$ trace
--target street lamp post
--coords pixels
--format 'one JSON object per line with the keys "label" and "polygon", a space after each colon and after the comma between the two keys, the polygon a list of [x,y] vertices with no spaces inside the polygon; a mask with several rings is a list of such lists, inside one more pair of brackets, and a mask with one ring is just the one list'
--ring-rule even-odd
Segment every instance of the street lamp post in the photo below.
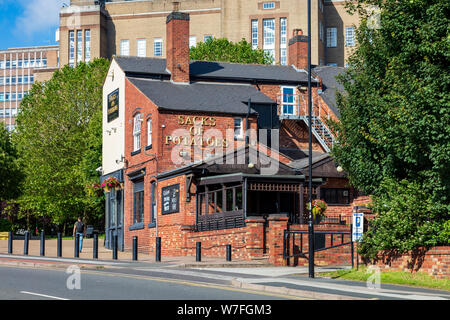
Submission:
{"label": "street lamp post", "polygon": [[308,184],[309,202],[308,211],[309,215],[308,228],[308,236],[309,242],[308,251],[309,263],[308,267],[309,271],[309,278],[314,278],[314,231],[312,211],[312,107],[311,84],[311,0],[308,0],[307,4],[308,26],[308,69],[307,71],[308,75],[308,107],[309,147],[308,157],[309,163],[308,169],[309,175]]}

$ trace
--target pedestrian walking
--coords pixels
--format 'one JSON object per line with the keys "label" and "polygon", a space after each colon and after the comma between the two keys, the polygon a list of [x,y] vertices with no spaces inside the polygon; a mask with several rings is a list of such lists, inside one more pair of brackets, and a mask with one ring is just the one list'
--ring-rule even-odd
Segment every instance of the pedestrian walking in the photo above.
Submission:
{"label": "pedestrian walking", "polygon": [[76,223],[74,224],[73,233],[73,237],[76,237],[74,236],[79,235],[79,252],[83,251],[82,250],[83,238],[84,237],[86,233],[86,229],[85,225],[82,221],[81,217],[78,217],[78,219]]}

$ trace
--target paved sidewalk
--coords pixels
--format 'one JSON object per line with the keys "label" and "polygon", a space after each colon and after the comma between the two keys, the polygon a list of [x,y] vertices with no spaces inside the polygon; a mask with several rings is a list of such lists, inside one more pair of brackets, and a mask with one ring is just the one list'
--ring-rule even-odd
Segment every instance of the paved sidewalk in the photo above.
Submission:
{"label": "paved sidewalk", "polygon": [[[74,240],[63,240],[62,247],[62,258],[66,260],[68,259],[72,262],[80,261],[81,264],[87,260],[93,260],[90,264],[109,264],[114,263],[118,265],[121,263],[138,263],[132,260],[132,251],[118,251],[117,260],[113,260],[112,250],[105,248],[103,244],[103,239],[99,239],[98,250],[98,259],[93,259],[93,239],[83,239],[83,249],[78,258],[74,258]],[[259,261],[244,261],[234,260],[228,263],[225,257],[202,257],[202,262],[196,262],[195,256],[191,257],[182,256],[180,257],[170,257],[162,255],[161,262],[179,267],[194,267],[198,266],[209,267],[213,266],[216,267],[239,266],[244,267],[264,267],[269,265]],[[3,258],[7,257],[12,258],[24,255],[24,240],[14,240],[13,245],[13,255],[8,255],[8,240],[0,240],[0,255],[4,255]],[[51,258],[57,258],[57,240],[46,240],[45,245],[45,260],[51,262]],[[40,240],[30,240],[28,253],[28,257],[37,260],[31,257],[40,257]],[[155,256],[138,252],[138,262],[145,263],[155,263]]]}

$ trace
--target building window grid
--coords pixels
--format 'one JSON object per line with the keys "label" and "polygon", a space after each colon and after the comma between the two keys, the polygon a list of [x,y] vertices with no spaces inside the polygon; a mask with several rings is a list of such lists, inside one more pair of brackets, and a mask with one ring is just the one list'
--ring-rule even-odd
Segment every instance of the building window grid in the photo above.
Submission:
{"label": "building window grid", "polygon": [[353,47],[355,44],[355,40],[354,27],[352,26],[348,27],[345,27],[345,38],[346,46],[349,47]]}
{"label": "building window grid", "polygon": [[296,103],[295,87],[283,87],[281,88],[282,94],[282,101],[281,106],[282,104],[282,109],[281,111],[283,115],[295,115],[296,113],[295,107]]}
{"label": "building window grid", "polygon": [[237,139],[243,139],[243,134],[244,136],[243,129],[243,119],[241,118],[235,118],[234,121],[234,138]]}
{"label": "building window grid", "polygon": [[[69,66],[73,67],[74,66],[75,52],[75,34],[73,30],[69,31]],[[34,60],[29,60],[29,66],[32,67],[34,66]]]}
{"label": "building window grid", "polygon": [[140,57],[146,57],[146,40],[144,39],[137,39],[137,56]]}
{"label": "building window grid", "polygon": [[138,114],[134,116],[133,136],[133,151],[137,151],[140,150],[141,146],[141,116],[138,112]]}
{"label": "building window grid", "polygon": [[271,58],[275,58],[275,19],[263,19],[263,50],[268,53],[273,57]]}
{"label": "building window grid", "polygon": [[251,31],[252,47],[253,49],[257,49],[258,47],[258,20],[251,20]]}
{"label": "building window grid", "polygon": [[195,47],[196,45],[196,36],[190,36],[189,39],[189,48]]}
{"label": "building window grid", "polygon": [[158,39],[154,39],[154,56],[157,57],[161,57],[163,54],[163,43],[161,38],[156,38]]}
{"label": "building window grid", "polygon": [[121,40],[120,47],[120,55],[123,56],[129,56],[129,40]]}
{"label": "building window grid", "polygon": [[147,146],[151,146],[152,144],[152,118],[149,118],[147,121]]}
{"label": "building window grid", "polygon": [[77,30],[77,63],[78,65],[81,61],[82,63],[83,54],[83,50],[82,52],[83,46],[83,34],[82,30]]}
{"label": "building window grid", "polygon": [[263,9],[265,10],[270,9],[274,9],[275,7],[275,2],[267,2],[263,3]]}
{"label": "building window grid", "polygon": [[88,30],[85,30],[85,62],[89,62],[91,58],[91,38],[90,29],[86,29]]}
{"label": "building window grid", "polygon": [[286,48],[287,42],[287,18],[281,18],[280,21],[280,64],[283,65],[287,65],[287,52]]}
{"label": "building window grid", "polygon": [[327,47],[337,47],[337,28],[335,27],[329,27],[331,28],[327,28]]}

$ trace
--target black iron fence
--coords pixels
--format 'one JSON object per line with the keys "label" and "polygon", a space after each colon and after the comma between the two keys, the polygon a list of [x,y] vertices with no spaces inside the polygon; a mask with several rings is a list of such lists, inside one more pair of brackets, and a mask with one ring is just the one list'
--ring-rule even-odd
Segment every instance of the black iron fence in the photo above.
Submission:
{"label": "black iron fence", "polygon": [[195,231],[199,232],[202,231],[218,230],[245,227],[245,218],[243,212],[239,211],[229,212],[211,214],[205,215],[201,215],[197,216],[197,221]]}
{"label": "black iron fence", "polygon": [[[352,239],[352,226],[350,223],[349,231],[314,231],[314,252],[318,252],[340,247],[350,245],[350,253],[353,267],[354,255],[354,247]],[[308,237],[309,235],[308,231],[284,230],[283,253],[283,258],[285,259],[302,257],[306,259],[308,252],[307,246],[309,245]]]}

